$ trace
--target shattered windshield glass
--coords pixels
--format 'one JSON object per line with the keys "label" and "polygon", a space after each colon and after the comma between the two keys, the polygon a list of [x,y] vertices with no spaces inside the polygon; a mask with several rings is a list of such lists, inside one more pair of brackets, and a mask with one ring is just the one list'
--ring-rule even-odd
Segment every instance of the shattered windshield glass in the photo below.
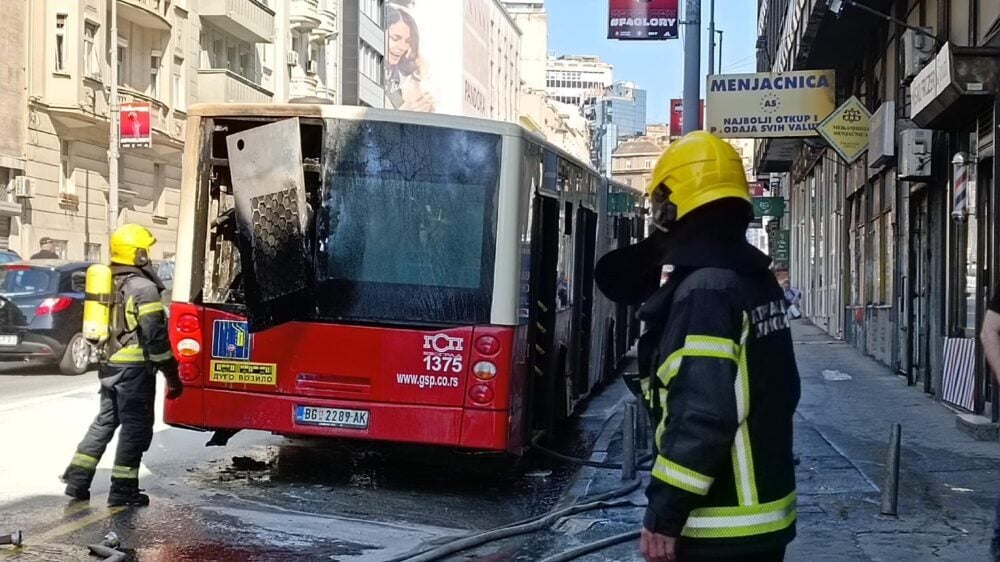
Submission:
{"label": "shattered windshield glass", "polygon": [[431,323],[488,323],[493,280],[496,212],[501,143],[498,135],[433,127],[381,122],[334,122],[328,123],[326,145],[326,179],[318,221],[318,267],[321,287],[317,294],[320,317]]}

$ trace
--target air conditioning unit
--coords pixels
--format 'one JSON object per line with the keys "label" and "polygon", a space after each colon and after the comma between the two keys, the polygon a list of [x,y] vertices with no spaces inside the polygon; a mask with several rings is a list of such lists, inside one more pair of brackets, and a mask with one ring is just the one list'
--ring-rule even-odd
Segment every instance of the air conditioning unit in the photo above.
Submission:
{"label": "air conditioning unit", "polygon": [[904,62],[902,70],[902,78],[905,83],[909,83],[920,71],[926,64],[932,60],[935,54],[935,45],[932,37],[933,29],[928,27],[923,27],[924,34],[910,28],[904,32],[902,40],[903,44]]}
{"label": "air conditioning unit", "polygon": [[299,63],[299,53],[295,51],[288,51],[286,59],[288,66],[297,66]]}
{"label": "air conditioning unit", "polygon": [[313,75],[317,74],[318,70],[318,66],[317,61],[313,60],[309,60],[307,64],[306,69],[307,74]]}
{"label": "air conditioning unit", "polygon": [[898,150],[898,177],[902,180],[917,180],[926,179],[932,176],[933,131],[928,129],[909,129],[901,132]]}
{"label": "air conditioning unit", "polygon": [[32,186],[30,178],[23,176],[15,176],[13,183],[13,187],[14,197],[22,199],[32,197]]}

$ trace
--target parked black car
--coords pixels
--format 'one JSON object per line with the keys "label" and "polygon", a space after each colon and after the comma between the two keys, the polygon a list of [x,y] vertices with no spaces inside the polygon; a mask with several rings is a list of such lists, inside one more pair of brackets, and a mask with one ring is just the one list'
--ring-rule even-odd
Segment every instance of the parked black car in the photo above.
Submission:
{"label": "parked black car", "polygon": [[67,375],[81,375],[91,366],[92,348],[81,335],[86,271],[89,263],[60,260],[31,260],[0,264],[0,361],[39,360],[57,363],[61,372]]}
{"label": "parked black car", "polygon": [[0,250],[0,264],[21,261],[22,258],[15,252],[11,250]]}

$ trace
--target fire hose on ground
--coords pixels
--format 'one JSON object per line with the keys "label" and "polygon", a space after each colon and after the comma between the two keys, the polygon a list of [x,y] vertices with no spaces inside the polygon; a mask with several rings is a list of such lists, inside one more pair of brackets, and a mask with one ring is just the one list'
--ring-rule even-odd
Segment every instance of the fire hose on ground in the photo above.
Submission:
{"label": "fire hose on ground", "polygon": [[[626,401],[622,423],[624,463],[614,463],[598,462],[566,455],[532,444],[542,453],[554,458],[580,465],[601,468],[622,470],[622,478],[628,482],[619,488],[589,498],[585,497],[573,504],[564,508],[553,510],[541,515],[477,534],[457,539],[415,555],[398,558],[393,561],[422,562],[430,562],[482,545],[516,536],[533,533],[550,527],[561,518],[592,510],[630,506],[640,507],[630,501],[611,501],[630,494],[640,487],[641,480],[636,478],[635,444],[636,440],[636,403],[634,399]],[[617,542],[607,543],[607,540],[584,546],[597,549],[605,547],[597,544],[618,544]],[[647,463],[653,455],[646,455],[639,459],[639,464]],[[619,542],[626,540],[624,536],[614,537]],[[613,416],[604,421],[605,426]],[[566,552],[558,556],[566,556]],[[562,558],[568,560],[573,558]]]}
{"label": "fire hose on ground", "polygon": [[627,542],[633,541],[639,539],[641,531],[632,531],[609,537],[604,539],[584,544],[549,557],[542,560],[541,562],[567,562],[601,550]]}
{"label": "fire hose on ground", "polygon": [[391,562],[432,562],[457,553],[486,544],[511,537],[533,533],[548,528],[561,518],[598,509],[622,507],[639,507],[631,501],[611,501],[630,494],[640,487],[641,481],[636,479],[619,488],[583,500],[567,507],[551,511],[538,516],[484,532],[458,539],[418,554],[394,559]]}

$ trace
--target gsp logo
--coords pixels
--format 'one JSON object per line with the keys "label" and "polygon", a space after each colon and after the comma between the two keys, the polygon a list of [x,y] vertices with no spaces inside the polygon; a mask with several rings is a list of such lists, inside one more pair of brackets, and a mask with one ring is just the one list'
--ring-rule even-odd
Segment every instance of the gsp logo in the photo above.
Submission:
{"label": "gsp logo", "polygon": [[455,352],[463,352],[464,342],[462,338],[451,337],[445,334],[437,334],[435,335],[425,335],[423,349],[426,351],[433,351],[438,353]]}

